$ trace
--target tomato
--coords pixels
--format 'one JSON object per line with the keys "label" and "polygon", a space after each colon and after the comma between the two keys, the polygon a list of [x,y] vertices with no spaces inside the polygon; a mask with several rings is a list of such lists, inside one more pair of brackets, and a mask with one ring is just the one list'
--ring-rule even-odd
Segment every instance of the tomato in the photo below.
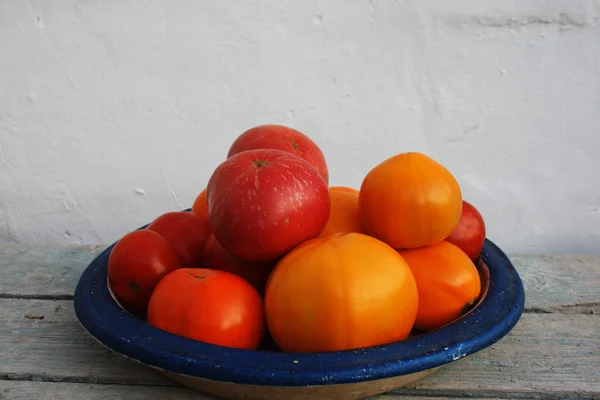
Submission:
{"label": "tomato", "polygon": [[457,226],[461,216],[462,202],[462,193],[454,176],[443,166],[426,155],[416,152],[397,154],[384,161],[370,171],[363,180],[359,196],[359,212],[362,225],[367,233],[398,249],[421,247],[438,243],[448,237]]}
{"label": "tomato", "polygon": [[170,272],[181,267],[179,259],[167,241],[157,233],[149,230],[136,230],[125,235],[115,244],[109,256],[108,263],[108,281],[111,289],[124,309],[143,319],[146,317],[146,309],[152,292],[159,281]]}
{"label": "tomato", "polygon": [[207,220],[209,219],[208,212],[208,207],[206,195],[206,189],[204,189],[196,198],[192,206],[191,211],[198,216]]}
{"label": "tomato", "polygon": [[324,155],[318,145],[304,133],[286,126],[270,124],[253,127],[244,132],[232,143],[227,156],[228,158],[241,152],[249,150],[270,149],[285,151],[295,155],[307,161],[317,169],[327,184],[329,179],[328,169]]}
{"label": "tomato", "polygon": [[185,268],[202,267],[202,257],[205,245],[210,234],[210,226],[209,221],[187,211],[180,211],[176,212],[170,212],[163,214],[157,218],[148,225],[147,229],[158,233],[166,239],[180,259],[181,266]]}
{"label": "tomato", "polygon": [[326,225],[330,212],[330,197],[326,183],[315,167],[298,156],[279,150],[251,150],[239,153],[229,158],[219,165],[213,173],[207,185],[207,196],[211,229],[215,237],[223,247],[240,259],[249,262],[267,262],[277,260],[292,248],[306,240],[317,237]]}
{"label": "tomato", "polygon": [[359,204],[358,206],[359,193],[353,189],[337,187],[332,187],[329,189],[331,202],[330,215],[327,224],[319,236],[323,237],[333,233],[347,233],[351,232],[364,233],[360,220],[359,213]]}
{"label": "tomato", "polygon": [[183,268],[170,273],[162,279],[153,292],[148,307],[148,323],[157,328],[192,339],[222,346],[246,349],[257,349],[266,332],[262,299],[258,292],[245,280],[228,272],[202,268],[193,269]]}
{"label": "tomato", "polygon": [[204,266],[208,268],[231,272],[245,279],[254,286],[261,295],[263,295],[265,286],[270,273],[275,264],[274,262],[258,263],[252,263],[241,260],[226,250],[216,239],[214,235],[210,235],[204,250]]}
{"label": "tomato", "polygon": [[329,188],[330,192],[343,192],[352,193],[358,196],[360,191],[353,188],[344,186],[332,186]]}
{"label": "tomato", "polygon": [[293,249],[279,261],[270,275],[265,292],[265,313],[269,331],[277,345],[286,352],[310,352],[347,350],[390,343],[407,338],[413,326],[418,308],[417,287],[412,273],[406,262],[393,248],[381,241],[361,233],[334,234],[321,238],[309,240]]}
{"label": "tomato", "polygon": [[460,248],[446,241],[437,244],[416,249],[402,250],[400,253],[412,271],[416,281],[419,295],[419,307],[414,327],[423,331],[427,331],[438,328],[456,320],[477,301],[481,291],[481,282],[479,274],[473,262]]}
{"label": "tomato", "polygon": [[479,257],[484,245],[486,233],[485,223],[482,216],[476,208],[468,202],[463,200],[462,215],[457,227],[451,235],[446,240],[460,248],[474,261]]}

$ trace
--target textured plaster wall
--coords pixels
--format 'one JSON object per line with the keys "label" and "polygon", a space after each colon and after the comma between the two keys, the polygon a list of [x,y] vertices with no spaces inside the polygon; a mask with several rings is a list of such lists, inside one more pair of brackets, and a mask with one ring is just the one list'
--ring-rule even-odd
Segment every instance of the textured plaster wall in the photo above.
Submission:
{"label": "textured plaster wall", "polygon": [[332,184],[359,187],[363,176],[373,166],[395,153],[412,150],[425,152],[447,166],[458,178],[466,198],[477,206],[486,218],[489,237],[509,252],[600,252],[600,5],[598,1],[393,1],[389,0],[269,1],[147,1],[5,0],[0,3],[0,243],[28,243],[39,244],[108,243],[166,211],[189,207],[238,133],[261,123],[283,123],[306,132],[321,146],[328,159]]}

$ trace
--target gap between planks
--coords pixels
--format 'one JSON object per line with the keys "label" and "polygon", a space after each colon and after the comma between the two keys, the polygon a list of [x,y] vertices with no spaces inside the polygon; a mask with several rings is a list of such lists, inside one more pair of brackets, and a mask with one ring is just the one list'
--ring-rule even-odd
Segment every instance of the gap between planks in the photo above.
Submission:
{"label": "gap between planks", "polygon": [[53,301],[60,300],[67,300],[74,301],[74,295],[69,295],[65,294],[63,295],[41,294],[24,294],[6,293],[4,294],[0,294],[0,299],[9,299],[32,300],[49,300]]}
{"label": "gap between planks", "polygon": [[599,315],[600,315],[600,302],[591,302],[587,303],[579,303],[556,306],[548,307],[541,307],[525,308],[523,313],[550,314],[554,313],[569,314]]}

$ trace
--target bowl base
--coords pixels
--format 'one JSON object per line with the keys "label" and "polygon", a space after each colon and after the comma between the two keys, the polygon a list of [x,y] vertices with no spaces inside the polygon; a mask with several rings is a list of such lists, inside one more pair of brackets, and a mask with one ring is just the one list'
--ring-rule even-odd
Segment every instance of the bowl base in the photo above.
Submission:
{"label": "bowl base", "polygon": [[177,374],[161,370],[156,371],[171,380],[194,390],[223,399],[234,400],[308,400],[319,399],[342,400],[353,400],[362,399],[380,394],[408,385],[429,375],[440,367],[430,369],[406,375],[356,383],[310,386],[263,386],[217,381]]}

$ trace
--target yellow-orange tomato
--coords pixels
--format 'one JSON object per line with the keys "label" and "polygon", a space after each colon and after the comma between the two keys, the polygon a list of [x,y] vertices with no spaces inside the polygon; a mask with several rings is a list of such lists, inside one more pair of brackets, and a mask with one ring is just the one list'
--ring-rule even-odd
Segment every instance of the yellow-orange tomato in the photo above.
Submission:
{"label": "yellow-orange tomato", "polygon": [[339,191],[344,192],[353,193],[357,195],[359,194],[359,191],[353,188],[348,187],[344,186],[332,186],[329,188],[330,192]]}
{"label": "yellow-orange tomato", "polygon": [[196,198],[192,206],[191,211],[195,214],[203,218],[208,221],[209,220],[208,207],[207,199],[206,194],[206,189],[204,189]]}
{"label": "yellow-orange tomato", "polygon": [[335,233],[348,233],[352,232],[363,233],[360,221],[358,209],[358,191],[348,188],[333,187],[329,189],[331,204],[330,215],[327,224],[321,234],[320,237]]}
{"label": "yellow-orange tomato", "polygon": [[369,172],[364,179],[360,189],[359,202],[359,210],[362,225],[367,233],[387,243],[396,249],[415,248],[435,244],[450,236],[458,224],[462,210],[462,196],[460,188],[454,176],[443,166],[426,155],[416,152],[409,152],[396,155],[384,161]]}
{"label": "yellow-orange tomato", "polygon": [[280,260],[269,277],[265,295],[265,314],[269,330],[276,344],[283,350],[289,352],[313,352],[346,350],[395,342],[407,338],[413,326],[418,306],[418,297],[416,284],[409,267],[399,253],[383,242],[361,233],[347,233],[312,239],[296,247]]}
{"label": "yellow-orange tomato", "polygon": [[419,296],[419,307],[414,328],[426,331],[443,326],[459,318],[479,297],[481,290],[481,283],[479,274],[473,262],[460,248],[446,241],[443,241],[435,245],[414,249],[399,251],[408,264],[416,280]]}

